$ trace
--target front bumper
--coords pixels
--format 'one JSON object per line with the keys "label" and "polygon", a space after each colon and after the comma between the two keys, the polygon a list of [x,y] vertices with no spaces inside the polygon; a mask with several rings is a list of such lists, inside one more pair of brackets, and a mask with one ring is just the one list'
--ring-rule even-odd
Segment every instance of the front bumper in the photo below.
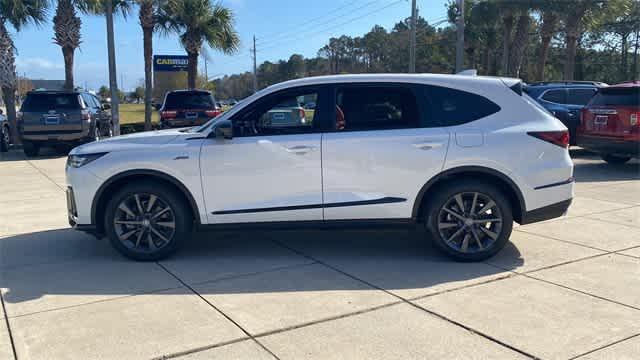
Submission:
{"label": "front bumper", "polygon": [[581,135],[583,136],[578,136],[578,146],[582,147],[586,149],[605,154],[620,155],[635,157],[640,156],[640,140],[628,140],[605,137],[587,136]]}
{"label": "front bumper", "polygon": [[101,234],[99,234],[95,225],[89,225],[79,224],[78,221],[77,205],[76,204],[74,192],[72,187],[67,187],[66,194],[67,205],[68,219],[69,224],[72,228],[76,230],[85,232],[90,234],[100,239]]}
{"label": "front bumper", "polygon": [[522,225],[538,222],[560,217],[565,215],[572,202],[572,197],[571,199],[566,200],[539,208],[531,211],[525,212],[522,217],[522,221],[519,223]]}

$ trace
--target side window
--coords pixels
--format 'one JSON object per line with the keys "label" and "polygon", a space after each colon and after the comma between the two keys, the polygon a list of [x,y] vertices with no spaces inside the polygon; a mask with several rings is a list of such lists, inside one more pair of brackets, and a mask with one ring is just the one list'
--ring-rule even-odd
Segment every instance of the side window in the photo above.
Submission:
{"label": "side window", "polygon": [[310,103],[317,103],[318,99],[318,92],[312,91],[305,91],[297,93],[288,93],[272,96],[260,105],[237,117],[232,120],[234,129],[234,136],[256,136],[297,134],[313,132],[316,126],[313,125],[318,123],[316,109],[305,109],[304,105]]}
{"label": "side window", "polygon": [[97,108],[101,108],[101,104],[99,99],[94,95],[91,95],[91,97],[94,103]]}
{"label": "side window", "polygon": [[543,100],[559,104],[565,104],[567,103],[566,98],[566,91],[563,89],[558,89],[554,90],[548,90],[542,97]]}
{"label": "side window", "polygon": [[96,107],[94,102],[90,95],[85,93],[81,93],[81,95],[82,99],[85,104],[85,106],[90,108],[94,108]]}
{"label": "side window", "polygon": [[500,107],[490,100],[482,96],[468,92],[444,87],[434,86],[427,86],[426,91],[431,103],[431,116],[434,122],[442,126],[452,126],[459,125],[474,121],[490,115],[500,111]]}
{"label": "side window", "polygon": [[567,103],[575,105],[586,105],[591,99],[594,95],[596,91],[595,89],[588,89],[568,89]]}
{"label": "side window", "polygon": [[336,94],[336,114],[335,129],[339,131],[355,131],[395,129],[420,127],[420,117],[416,97],[410,88],[399,86],[383,86],[349,86],[339,87]]}

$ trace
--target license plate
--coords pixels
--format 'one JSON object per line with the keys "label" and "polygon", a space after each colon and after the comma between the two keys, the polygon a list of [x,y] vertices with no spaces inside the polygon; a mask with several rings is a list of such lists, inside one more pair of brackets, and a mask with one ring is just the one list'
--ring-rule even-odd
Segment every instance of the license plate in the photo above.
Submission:
{"label": "license plate", "polygon": [[45,125],[59,125],[60,120],[58,116],[48,116],[44,118],[45,122]]}
{"label": "license plate", "polygon": [[284,120],[285,116],[283,113],[273,113],[272,115],[272,119],[275,120]]}
{"label": "license plate", "polygon": [[196,112],[186,112],[185,114],[185,118],[189,119],[193,119],[198,117],[198,113]]}
{"label": "license plate", "polygon": [[594,120],[594,124],[601,125],[606,125],[608,120],[608,116],[604,115],[597,115]]}

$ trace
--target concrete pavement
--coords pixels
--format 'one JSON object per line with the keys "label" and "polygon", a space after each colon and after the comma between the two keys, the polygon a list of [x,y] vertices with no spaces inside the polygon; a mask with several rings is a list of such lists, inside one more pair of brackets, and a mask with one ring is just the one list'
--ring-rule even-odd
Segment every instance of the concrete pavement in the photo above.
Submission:
{"label": "concrete pavement", "polygon": [[28,160],[16,151],[0,155],[0,286],[3,304],[0,308],[0,359],[137,359],[169,357],[192,359],[287,359],[432,358],[509,359],[532,358],[557,359],[634,359],[640,352],[640,162],[613,167],[584,152],[575,152],[577,187],[575,202],[566,218],[515,228],[510,244],[495,257],[483,263],[455,263],[440,255],[422,236],[422,230],[284,231],[197,234],[176,257],[158,263],[137,263],[121,258],[105,241],[68,229],[64,192],[64,157],[54,155]]}

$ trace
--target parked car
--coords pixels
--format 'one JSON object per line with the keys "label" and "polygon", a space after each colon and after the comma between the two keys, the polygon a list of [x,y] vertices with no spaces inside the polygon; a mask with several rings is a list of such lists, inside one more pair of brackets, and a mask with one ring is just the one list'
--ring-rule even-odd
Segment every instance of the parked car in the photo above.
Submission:
{"label": "parked car", "polygon": [[164,102],[160,110],[160,124],[161,128],[166,128],[187,127],[201,125],[210,119],[216,117],[222,112],[220,107],[216,105],[216,102],[211,92],[203,90],[177,90],[168,92],[165,97]]}
{"label": "parked car", "polygon": [[112,130],[111,117],[108,106],[103,105],[97,97],[89,92],[79,91],[38,91],[28,92],[18,114],[19,131],[21,135],[24,151],[27,156],[37,156],[40,147],[44,145],[61,146],[71,146],[112,136]]}
{"label": "parked car", "polygon": [[[215,119],[197,128],[143,133],[76,147],[69,156],[66,170],[69,223],[76,229],[107,236],[114,247],[124,255],[137,260],[156,260],[176,252],[192,229],[322,226],[407,225],[423,224],[436,246],[454,259],[469,261],[484,260],[499,251],[509,239],[513,221],[525,224],[562,216],[571,203],[573,191],[573,164],[568,151],[568,132],[565,126],[522,91],[519,79],[447,75],[409,74],[371,74],[314,77],[289,81],[263,89]],[[260,121],[271,110],[314,95],[318,104],[311,123],[283,128]]]}
{"label": "parked car", "polygon": [[604,160],[612,164],[624,164],[633,157],[638,157],[640,153],[640,81],[619,84],[600,89],[596,95],[582,111],[581,124],[578,128],[578,146],[600,153]]}
{"label": "parked car", "polygon": [[559,81],[557,82],[539,82],[528,84],[525,88],[526,92],[546,109],[563,122],[569,130],[571,145],[576,145],[576,131],[579,121],[581,110],[595,94],[599,88],[600,88],[608,85],[600,82],[582,81]]}
{"label": "parked car", "polygon": [[274,128],[279,127],[295,127],[303,125],[312,125],[306,118],[306,113],[304,108],[300,104],[296,98],[292,98],[287,100],[289,101],[279,103],[263,115],[260,120],[261,126]]}
{"label": "parked car", "polygon": [[2,109],[0,109],[0,152],[7,152],[11,143],[11,134],[8,120],[4,114]]}

